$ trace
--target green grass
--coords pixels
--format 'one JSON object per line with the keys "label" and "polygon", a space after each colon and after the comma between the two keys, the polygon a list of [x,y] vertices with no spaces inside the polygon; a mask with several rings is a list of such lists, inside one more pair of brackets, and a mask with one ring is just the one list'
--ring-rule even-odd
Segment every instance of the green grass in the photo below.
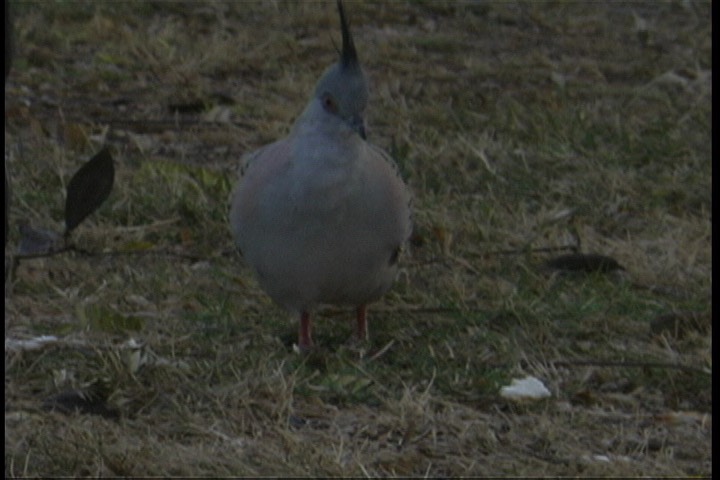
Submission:
{"label": "green grass", "polygon": [[[6,154],[13,195],[6,258],[6,340],[56,334],[60,340],[35,350],[6,349],[6,476],[101,475],[215,476],[506,475],[672,476],[711,475],[712,362],[711,321],[711,27],[709,2],[610,4],[563,2],[470,4],[434,2],[346,4],[358,51],[371,81],[369,138],[393,154],[414,196],[415,233],[394,289],[370,309],[370,343],[352,346],[354,311],[328,306],[316,313],[314,332],[318,351],[296,355],[297,324],[265,295],[234,248],[226,218],[240,156],[287,133],[324,68],[335,59],[339,30],[333,3],[22,2],[14,2],[17,53],[6,87]],[[106,203],[73,232],[73,243],[92,254],[73,252],[12,263],[22,223],[62,231],[65,184],[104,141],[111,146],[117,181]],[[543,261],[572,249],[613,257],[626,269],[609,274],[560,274],[544,271]],[[45,411],[43,402],[68,389],[97,390],[119,418]],[[540,378],[553,394],[546,400],[516,404],[499,396],[500,387],[528,374]],[[654,328],[655,319],[667,314],[686,316],[679,335]],[[204,111],[174,114],[172,105],[206,106]]]}

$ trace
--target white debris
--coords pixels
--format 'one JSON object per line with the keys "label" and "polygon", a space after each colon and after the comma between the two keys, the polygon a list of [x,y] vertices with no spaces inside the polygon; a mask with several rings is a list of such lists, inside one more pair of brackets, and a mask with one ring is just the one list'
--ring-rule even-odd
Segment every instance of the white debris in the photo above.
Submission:
{"label": "white debris", "polygon": [[546,388],[542,382],[536,378],[531,376],[528,376],[523,379],[513,379],[511,385],[502,387],[500,391],[500,395],[505,398],[517,401],[522,400],[546,398],[551,395],[550,391]]}
{"label": "white debris", "polygon": [[5,338],[5,351],[12,351],[35,350],[39,349],[48,344],[59,341],[57,337],[52,335],[44,335],[29,339],[17,339]]}
{"label": "white debris", "polygon": [[631,458],[626,456],[620,455],[593,454],[586,454],[581,457],[583,462],[588,463],[606,463],[621,462],[628,463],[633,462]]}

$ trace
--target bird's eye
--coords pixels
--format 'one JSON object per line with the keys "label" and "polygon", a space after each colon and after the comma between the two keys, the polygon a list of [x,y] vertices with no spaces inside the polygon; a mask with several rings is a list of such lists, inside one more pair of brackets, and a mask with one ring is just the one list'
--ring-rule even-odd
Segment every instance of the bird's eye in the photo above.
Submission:
{"label": "bird's eye", "polygon": [[338,108],[337,104],[335,100],[329,93],[325,93],[322,97],[322,104],[324,109],[328,112],[334,114],[338,114]]}

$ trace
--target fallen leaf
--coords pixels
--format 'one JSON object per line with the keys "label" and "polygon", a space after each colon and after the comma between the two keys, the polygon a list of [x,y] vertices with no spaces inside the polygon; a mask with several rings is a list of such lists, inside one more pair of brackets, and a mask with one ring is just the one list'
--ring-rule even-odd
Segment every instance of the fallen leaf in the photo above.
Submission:
{"label": "fallen leaf", "polygon": [[65,212],[66,235],[79,225],[83,220],[97,209],[107,198],[111,192],[114,180],[114,169],[113,160],[107,147],[105,147],[80,168],[70,181],[67,187],[67,194]]}

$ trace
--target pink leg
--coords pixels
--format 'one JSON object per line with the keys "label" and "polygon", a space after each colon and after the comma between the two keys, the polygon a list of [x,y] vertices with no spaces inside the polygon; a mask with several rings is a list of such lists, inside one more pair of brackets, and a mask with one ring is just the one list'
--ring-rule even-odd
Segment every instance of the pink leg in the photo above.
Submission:
{"label": "pink leg", "polygon": [[368,339],[367,318],[367,305],[360,305],[357,309],[357,337],[360,341],[364,341]]}
{"label": "pink leg", "polygon": [[312,324],[310,316],[308,312],[301,312],[300,324],[299,339],[298,346],[302,352],[311,349],[313,346],[313,344],[311,332],[312,328]]}

